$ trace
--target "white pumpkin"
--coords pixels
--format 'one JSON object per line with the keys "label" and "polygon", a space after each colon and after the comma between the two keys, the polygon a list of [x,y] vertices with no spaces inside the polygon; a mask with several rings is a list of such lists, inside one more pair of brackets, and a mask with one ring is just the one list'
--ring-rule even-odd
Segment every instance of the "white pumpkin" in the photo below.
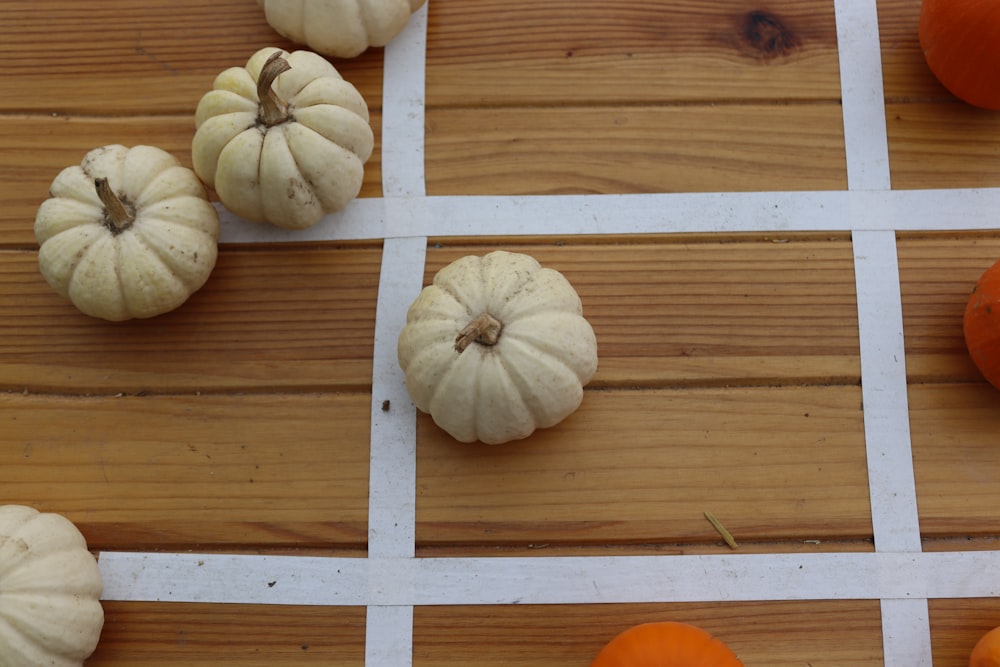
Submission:
{"label": "white pumpkin", "polygon": [[288,229],[302,229],[316,224],[324,215],[342,209],[359,194],[363,180],[364,164],[373,152],[374,142],[367,105],[361,94],[323,57],[305,50],[288,53],[276,48],[264,48],[255,53],[244,67],[229,68],[216,77],[213,89],[203,96],[196,110],[192,157],[195,173],[216,192],[223,205],[246,220],[270,223]]}
{"label": "white pumpkin", "polygon": [[330,57],[347,58],[357,56],[369,48],[384,46],[403,30],[412,14],[424,4],[425,0],[258,0],[258,4],[264,9],[266,21],[276,32],[289,39]]}
{"label": "white pumpkin", "polygon": [[398,341],[398,358],[410,397],[420,410],[430,413],[434,421],[458,441],[498,444],[526,437],[536,430],[557,424],[581,405],[584,388],[597,369],[597,343],[592,327],[582,314],[582,301],[565,277],[555,269],[543,268],[532,256],[498,250],[482,257],[466,256],[441,269],[408,309],[406,322]]}
{"label": "white pumpkin", "polygon": [[103,585],[96,559],[88,550],[84,538],[72,522],[58,514],[37,512],[34,508],[18,505],[0,505],[0,665],[7,667],[77,667],[96,649],[105,620],[100,600]]}
{"label": "white pumpkin", "polygon": [[151,146],[108,145],[88,152],[80,165],[66,168],[56,177],[50,188],[51,197],[40,205],[33,228],[39,246],[39,267],[44,277],[54,289],[88,315],[114,321],[155,316],[177,308],[205,284],[216,263],[219,217],[198,177],[167,152]]}

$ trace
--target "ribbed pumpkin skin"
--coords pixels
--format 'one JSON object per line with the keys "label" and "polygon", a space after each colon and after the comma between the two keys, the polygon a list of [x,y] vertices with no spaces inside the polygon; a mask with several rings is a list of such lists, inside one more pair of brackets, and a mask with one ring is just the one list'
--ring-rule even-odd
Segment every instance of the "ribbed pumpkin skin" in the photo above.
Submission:
{"label": "ribbed pumpkin skin", "polygon": [[937,78],[953,95],[972,105],[988,109],[1000,109],[1000,3],[995,0],[923,0],[919,20],[919,39],[927,64]]}
{"label": "ribbed pumpkin skin", "polygon": [[987,381],[995,387],[1000,388],[1000,262],[997,262],[982,274],[968,300],[964,314],[963,327],[966,345],[973,362]]}
{"label": "ribbed pumpkin skin", "polygon": [[341,0],[258,0],[258,5],[264,9],[267,22],[276,32],[297,43],[302,44],[324,55],[339,58],[350,58],[359,55],[371,47],[383,47],[405,28],[411,14],[419,9],[426,0],[352,0],[348,3]]}
{"label": "ribbed pumpkin skin", "polygon": [[0,666],[79,667],[96,647],[105,620],[100,600],[103,587],[96,559],[88,550],[84,539],[72,522],[58,514],[40,513],[33,508],[19,505],[0,505]]}
{"label": "ribbed pumpkin skin", "polygon": [[[40,204],[33,229],[39,245],[39,267],[48,284],[85,314],[111,321],[153,317],[177,308],[206,283],[216,263],[219,216],[194,172],[182,166],[176,158],[157,147],[140,145],[129,148],[115,144],[89,150],[80,165],[64,168],[51,184],[50,197]],[[124,230],[114,234],[107,225],[107,210],[94,187],[97,178],[106,178],[111,190],[133,207],[134,221]]]}
{"label": "ribbed pumpkin skin", "polygon": [[[499,444],[527,437],[538,428],[552,427],[578,408],[583,398],[583,388],[597,369],[597,343],[592,327],[582,315],[582,301],[564,276],[554,269],[541,267],[535,259],[525,254],[496,251],[481,257],[468,255],[443,268],[410,306],[397,348],[399,363],[406,376],[406,387],[416,407],[432,416],[436,423],[458,441]],[[488,344],[478,340],[457,351],[456,340],[463,329],[485,312],[502,325],[496,342]]]}
{"label": "ribbed pumpkin skin", "polygon": [[662,621],[641,624],[625,630],[610,641],[592,662],[591,667],[744,667],[738,657],[722,642],[701,628],[680,622]]}
{"label": "ribbed pumpkin skin", "polygon": [[[267,46],[253,54],[243,67],[229,67],[214,78],[213,89],[202,96],[195,111],[196,132],[192,140],[192,161],[195,173],[210,187],[229,210],[246,220],[269,223],[286,229],[303,229],[318,223],[326,214],[341,210],[357,196],[363,184],[364,166],[373,152],[374,140],[367,104],[360,92],[326,59],[307,50],[289,52]],[[256,90],[269,59],[278,54],[288,63],[291,69],[277,76],[269,89],[285,107],[283,118],[270,124],[264,122],[265,104]]]}

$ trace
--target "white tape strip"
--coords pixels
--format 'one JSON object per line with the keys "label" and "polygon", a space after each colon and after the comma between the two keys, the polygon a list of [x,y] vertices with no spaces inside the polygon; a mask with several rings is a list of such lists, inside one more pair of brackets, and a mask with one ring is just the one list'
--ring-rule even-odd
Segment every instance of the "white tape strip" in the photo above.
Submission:
{"label": "white tape strip", "polygon": [[834,4],[837,28],[845,144],[848,172],[848,189],[853,190],[865,189],[884,190],[890,189],[890,175],[884,101],[880,45],[876,0],[836,0]]}
{"label": "white tape strip", "polygon": [[853,236],[857,291],[863,402],[874,537],[877,551],[920,552],[921,546],[910,438],[904,341],[895,234],[890,231],[856,231]]}
{"label": "white tape strip", "polygon": [[884,599],[880,602],[883,631],[884,667],[932,667],[932,651],[929,627],[929,611],[927,599]]}
{"label": "white tape strip", "polygon": [[[603,557],[353,558],[106,552],[99,555],[105,600],[368,606],[494,604],[554,604],[868,599],[924,602],[928,599],[1000,597],[1000,551],[975,552],[887,553],[750,554]],[[923,635],[906,630],[923,617],[920,608],[898,605],[891,612],[900,614],[897,638],[920,639]]]}
{"label": "white tape strip", "polygon": [[373,371],[369,497],[369,557],[376,558],[413,556],[415,541],[416,429],[416,411],[406,391],[404,377],[397,360],[397,341],[405,321],[407,309],[421,291],[426,253],[426,241],[422,238],[385,239],[376,312]]}
{"label": "white tape strip", "polygon": [[400,197],[356,200],[346,211],[329,216],[311,229],[296,232],[245,222],[224,212],[221,239],[222,243],[287,242],[310,242],[328,240],[360,240],[419,236],[572,235],[675,233],[711,233],[882,230],[919,231],[950,230],[988,230],[997,228],[996,210],[1000,209],[1000,188],[902,191],[833,191],[603,195]]}
{"label": "white tape strip", "polygon": [[414,607],[407,605],[383,606],[372,605],[367,607],[366,626],[365,666],[385,665],[387,667],[401,667],[412,663],[413,629]]}
{"label": "white tape strip", "polygon": [[424,145],[426,34],[428,6],[426,2],[411,18],[405,30],[386,46],[383,81],[382,156],[382,174],[383,192],[386,197],[421,196],[426,192],[424,174]]}
{"label": "white tape strip", "polygon": [[[373,367],[370,455],[368,560],[383,572],[382,559],[413,557],[415,548],[416,444],[416,410],[409,399],[397,358],[397,342],[409,306],[422,288],[426,251],[426,237],[392,237],[386,232],[398,216],[407,214],[406,209],[391,205],[399,198],[420,198],[425,194],[424,171],[424,137],[427,4],[412,15],[405,30],[391,41],[384,51],[382,141],[383,230],[384,241],[376,316]],[[412,663],[413,606],[387,606],[374,604],[367,598],[365,667],[406,667]]]}

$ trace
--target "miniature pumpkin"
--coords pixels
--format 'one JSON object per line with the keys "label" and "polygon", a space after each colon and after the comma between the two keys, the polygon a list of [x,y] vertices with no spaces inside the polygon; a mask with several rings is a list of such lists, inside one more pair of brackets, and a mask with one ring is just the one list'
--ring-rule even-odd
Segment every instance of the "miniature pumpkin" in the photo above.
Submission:
{"label": "miniature pumpkin", "polygon": [[583,397],[583,386],[591,379],[597,368],[597,344],[592,328],[582,314],[581,300],[566,278],[556,270],[542,267],[533,257],[498,250],[483,256],[466,256],[441,269],[410,307],[398,343],[398,357],[411,399],[420,410],[430,413],[434,421],[458,441],[497,444],[527,437],[536,429],[555,425],[579,407]]}
{"label": "miniature pumpkin", "polygon": [[997,627],[984,634],[978,641],[972,650],[969,661],[969,667],[1000,667],[1000,627]]}
{"label": "miniature pumpkin", "polygon": [[991,109],[1000,109],[1000,53],[1000,4],[993,0],[923,0],[919,20],[919,39],[927,64],[935,76],[953,95],[975,106]]}
{"label": "miniature pumpkin", "polygon": [[177,308],[205,283],[216,263],[219,217],[196,175],[163,150],[149,146],[109,145],[89,151],[80,165],[66,168],[56,177],[50,188],[51,197],[40,205],[33,228],[39,247],[39,268],[49,284],[85,314],[113,321],[151,317]]}
{"label": "miniature pumpkin", "polygon": [[84,538],[72,522],[58,514],[37,512],[34,508],[18,505],[0,505],[0,664],[13,666],[30,665],[60,667],[79,666],[96,648],[104,622],[104,615],[100,601],[103,585],[96,559],[88,550]]}
{"label": "miniature pumpkin", "polygon": [[985,271],[978,280],[966,305],[963,322],[964,339],[972,360],[986,380],[995,387],[1000,388],[1000,260]]}
{"label": "miniature pumpkin", "polygon": [[328,213],[340,210],[358,195],[363,181],[364,167],[375,145],[366,102],[354,86],[344,80],[330,63],[317,54],[307,51],[286,52],[275,48],[264,48],[253,55],[244,67],[229,68],[216,77],[213,90],[203,96],[196,110],[196,130],[191,151],[195,172],[215,192],[226,207],[247,220],[270,223],[285,228],[300,229],[312,226]]}
{"label": "miniature pumpkin", "polygon": [[600,652],[592,663],[590,667],[743,667],[743,663],[725,644],[701,628],[680,622],[663,621],[644,623],[627,629],[611,640]]}
{"label": "miniature pumpkin", "polygon": [[273,29],[283,36],[299,44],[303,44],[320,53],[331,57],[346,58],[357,56],[369,48],[385,46],[393,38],[402,31],[411,15],[424,4],[425,0],[357,0],[350,2],[339,0],[258,0],[258,4],[264,9],[266,20]]}

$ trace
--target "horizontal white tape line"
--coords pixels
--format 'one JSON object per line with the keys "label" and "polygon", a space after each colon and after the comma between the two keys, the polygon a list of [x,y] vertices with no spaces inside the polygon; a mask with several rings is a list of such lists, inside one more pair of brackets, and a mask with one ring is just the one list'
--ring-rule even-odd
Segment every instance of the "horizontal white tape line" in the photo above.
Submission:
{"label": "horizontal white tape line", "polygon": [[1000,188],[981,189],[820,191],[731,193],[681,193],[612,195],[452,196],[373,198],[357,199],[343,211],[328,216],[309,230],[293,231],[242,221],[223,209],[221,241],[225,243],[292,242],[375,239],[414,236],[568,235],[679,233],[711,233],[882,230],[916,231],[997,229],[1000,225]]}
{"label": "horizontal white tape line", "polygon": [[107,552],[99,554],[105,600],[346,606],[633,603],[650,602],[715,602],[792,600],[981,598],[1000,597],[1000,551],[969,552],[892,553],[750,554],[594,557],[442,558],[354,558]]}

